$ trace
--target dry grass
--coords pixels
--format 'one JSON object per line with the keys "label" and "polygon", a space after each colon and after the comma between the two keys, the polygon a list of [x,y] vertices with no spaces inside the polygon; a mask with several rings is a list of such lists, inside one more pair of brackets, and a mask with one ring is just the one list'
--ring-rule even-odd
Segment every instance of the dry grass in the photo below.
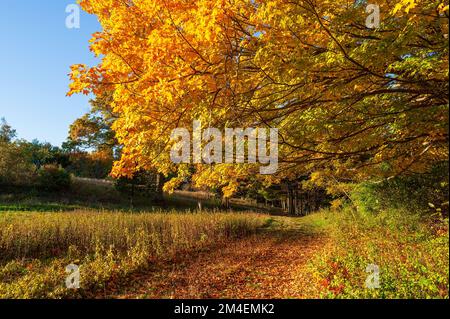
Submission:
{"label": "dry grass", "polygon": [[[3,265],[0,269],[0,297],[7,298],[73,297],[88,296],[104,286],[109,281],[122,279],[134,272],[150,265],[153,261],[170,258],[176,254],[191,252],[217,243],[250,234],[266,223],[267,217],[254,214],[236,214],[215,212],[205,213],[123,213],[88,211],[77,211],[68,213],[1,213],[0,218],[0,259]],[[83,288],[77,291],[69,291],[64,287],[65,267],[69,262],[80,265]]]}

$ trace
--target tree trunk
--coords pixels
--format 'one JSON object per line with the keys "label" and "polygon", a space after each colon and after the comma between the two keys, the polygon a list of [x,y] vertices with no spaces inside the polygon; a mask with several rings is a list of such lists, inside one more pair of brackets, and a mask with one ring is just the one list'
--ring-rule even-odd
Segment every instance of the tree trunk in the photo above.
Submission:
{"label": "tree trunk", "polygon": [[288,206],[288,214],[290,215],[294,215],[295,213],[295,212],[294,193],[291,185],[288,185],[288,198],[287,202]]}
{"label": "tree trunk", "polygon": [[158,173],[156,174],[155,193],[155,200],[158,202],[162,202],[164,201],[163,190],[164,178],[162,174]]}
{"label": "tree trunk", "polygon": [[222,198],[222,206],[227,209],[231,208],[230,207],[230,203],[229,198],[223,197]]}
{"label": "tree trunk", "polygon": [[131,182],[131,186],[130,203],[130,207],[133,208],[134,208],[134,203],[135,187],[135,182],[133,179]]}

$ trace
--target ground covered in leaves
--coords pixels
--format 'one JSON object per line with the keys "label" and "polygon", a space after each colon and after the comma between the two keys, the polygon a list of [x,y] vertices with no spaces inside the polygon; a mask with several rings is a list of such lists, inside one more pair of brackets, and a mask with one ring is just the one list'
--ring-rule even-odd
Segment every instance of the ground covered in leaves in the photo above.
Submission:
{"label": "ground covered in leaves", "polygon": [[258,233],[243,239],[236,240],[226,245],[221,245],[189,255],[180,255],[171,260],[155,264],[150,271],[133,276],[131,282],[124,287],[113,287],[101,297],[124,298],[306,298],[317,297],[317,288],[308,272],[304,271],[307,264],[318,250],[323,246],[325,241],[324,237],[301,219],[293,218],[274,217],[271,226],[262,230]]}

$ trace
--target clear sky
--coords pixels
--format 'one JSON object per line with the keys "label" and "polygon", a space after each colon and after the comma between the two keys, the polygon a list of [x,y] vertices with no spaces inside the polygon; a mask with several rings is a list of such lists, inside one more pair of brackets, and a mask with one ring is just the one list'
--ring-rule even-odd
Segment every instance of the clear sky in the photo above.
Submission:
{"label": "clear sky", "polygon": [[69,15],[65,10],[68,4],[75,3],[75,0],[5,0],[0,11],[0,33],[1,37],[0,62],[0,118],[5,117],[8,123],[16,129],[19,137],[29,140],[36,138],[42,141],[50,142],[55,145],[59,145],[66,139],[69,125],[77,118],[89,110],[88,97],[80,95],[65,97],[68,89],[70,65],[78,63],[94,65],[98,62],[89,50],[89,41],[92,33],[101,30],[96,17],[81,12],[80,29],[66,29],[65,19]]}

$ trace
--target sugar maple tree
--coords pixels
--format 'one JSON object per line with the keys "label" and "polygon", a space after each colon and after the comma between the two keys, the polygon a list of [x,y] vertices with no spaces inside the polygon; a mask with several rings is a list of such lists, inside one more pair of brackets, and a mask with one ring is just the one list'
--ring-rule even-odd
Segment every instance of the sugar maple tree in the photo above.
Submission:
{"label": "sugar maple tree", "polygon": [[[177,186],[191,171],[187,165],[174,166],[169,160],[170,132],[175,127],[191,127],[194,118],[214,127],[275,127],[279,129],[280,151],[280,169],[277,175],[260,178],[269,184],[313,173],[314,178],[331,175],[354,179],[384,178],[414,171],[422,172],[448,156],[448,6],[446,1],[434,0],[373,1],[380,7],[380,26],[375,29],[366,28],[366,3],[362,1],[324,0],[132,0],[81,0],[80,4],[84,10],[97,16],[104,30],[93,35],[91,50],[102,58],[101,64],[91,68],[81,65],[72,65],[70,92],[100,95],[113,92],[112,110],[119,116],[112,125],[119,143],[123,145],[122,157],[113,170],[114,175],[131,175],[138,170],[156,168],[163,173],[178,171],[178,176],[166,185],[168,189]],[[232,196],[240,183],[256,173],[255,165],[219,165],[198,165],[194,178],[198,184],[221,188],[226,196]]]}

